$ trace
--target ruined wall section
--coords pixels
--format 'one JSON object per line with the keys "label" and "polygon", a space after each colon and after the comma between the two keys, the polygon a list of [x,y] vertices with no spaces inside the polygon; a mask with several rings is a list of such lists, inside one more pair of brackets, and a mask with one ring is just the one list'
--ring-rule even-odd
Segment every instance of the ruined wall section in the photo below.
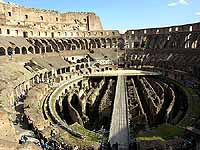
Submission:
{"label": "ruined wall section", "polygon": [[34,30],[58,31],[71,30],[82,31],[99,30],[103,30],[100,19],[95,13],[87,12],[77,12],[59,13],[58,11],[50,10],[39,9],[29,8],[21,6],[14,4],[4,3],[0,3],[0,25],[3,26],[13,26],[17,28],[26,28]]}
{"label": "ruined wall section", "polygon": [[95,29],[99,29],[103,30],[103,28],[101,22],[100,17],[99,17],[95,15],[92,15],[88,16],[88,20],[89,22],[88,23],[89,27],[88,25],[88,30],[93,31],[97,30]]}

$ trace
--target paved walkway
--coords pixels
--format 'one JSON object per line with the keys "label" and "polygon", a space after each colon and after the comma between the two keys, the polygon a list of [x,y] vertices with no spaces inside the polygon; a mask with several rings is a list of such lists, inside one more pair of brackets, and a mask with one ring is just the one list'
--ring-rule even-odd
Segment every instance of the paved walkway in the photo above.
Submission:
{"label": "paved walkway", "polygon": [[128,123],[127,106],[127,100],[125,78],[124,76],[118,76],[117,84],[113,110],[112,117],[112,119],[110,131],[109,140],[111,144],[111,145],[117,143],[118,143],[118,149],[123,150],[124,150],[128,149],[129,139]]}
{"label": "paved walkway", "polygon": [[94,77],[98,76],[96,77],[101,76],[145,76],[143,75],[148,76],[148,75],[150,76],[161,75],[161,73],[159,72],[141,71],[143,70],[114,70],[110,71],[111,70],[107,71],[101,72],[96,72],[92,74],[86,75],[83,76],[89,76]]}

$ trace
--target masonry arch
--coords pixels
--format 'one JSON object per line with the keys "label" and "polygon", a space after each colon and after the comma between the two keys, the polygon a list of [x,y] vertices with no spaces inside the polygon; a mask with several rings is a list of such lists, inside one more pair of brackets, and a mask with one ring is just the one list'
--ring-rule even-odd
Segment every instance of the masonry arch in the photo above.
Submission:
{"label": "masonry arch", "polygon": [[67,43],[68,42],[62,39],[61,40],[64,46],[64,48],[69,50],[70,48],[69,44]]}
{"label": "masonry arch", "polygon": [[51,45],[47,45],[46,48],[46,52],[53,52],[53,49],[52,51]]}
{"label": "masonry arch", "polygon": [[27,54],[27,51],[26,47],[22,47],[22,54]]}
{"label": "masonry arch", "polygon": [[117,40],[118,39],[114,38],[112,40],[112,46],[113,48],[117,48],[118,44]]}
{"label": "masonry arch", "polygon": [[72,50],[76,50],[77,48],[75,44],[72,44],[71,47]]}
{"label": "masonry arch", "polygon": [[42,46],[43,48],[43,44],[38,40],[34,39],[35,43],[35,45],[41,48]]}
{"label": "masonry arch", "polygon": [[84,64],[81,64],[80,68],[81,67],[82,70],[84,68]]}
{"label": "masonry arch", "polygon": [[32,53],[33,54],[34,54],[34,50],[32,46],[31,45],[28,49],[28,51]]}
{"label": "masonry arch", "polygon": [[37,46],[35,46],[35,54],[40,54],[40,48]]}
{"label": "masonry arch", "polygon": [[64,47],[60,41],[54,39],[54,41],[57,45],[60,51],[63,51],[64,49]]}
{"label": "masonry arch", "polygon": [[106,48],[106,40],[103,38],[100,39],[101,45],[101,47]]}
{"label": "masonry arch", "polygon": [[2,56],[6,55],[6,50],[2,47],[0,47],[0,56]]}
{"label": "masonry arch", "polygon": [[58,47],[54,41],[50,39],[48,39],[48,41],[53,49],[54,51],[58,51]]}
{"label": "masonry arch", "polygon": [[101,48],[101,44],[100,39],[95,39],[96,45],[97,43],[97,48]]}
{"label": "masonry arch", "polygon": [[79,42],[82,50],[85,50],[86,48],[84,41],[80,39],[78,39]]}
{"label": "masonry arch", "polygon": [[15,47],[14,51],[15,49],[15,54],[21,54],[20,49],[19,47]]}
{"label": "masonry arch", "polygon": [[89,48],[96,48],[96,43],[94,39],[89,39]]}
{"label": "masonry arch", "polygon": [[81,63],[81,60],[79,59],[77,59],[77,63]]}
{"label": "masonry arch", "polygon": [[41,53],[44,53],[42,54],[46,53],[46,48],[44,47],[39,48],[41,49]]}
{"label": "masonry arch", "polygon": [[109,38],[107,38],[106,41],[106,48],[112,48],[112,40]]}
{"label": "masonry arch", "polygon": [[46,45],[46,47],[49,43],[49,42],[45,40],[47,39],[40,39],[42,43]]}
{"label": "masonry arch", "polygon": [[79,64],[78,66],[77,64],[75,68],[77,69],[75,70],[77,70],[81,69],[80,68]]}
{"label": "masonry arch", "polygon": [[13,48],[12,47],[8,47],[7,50],[7,54],[9,55],[13,55]]}
{"label": "masonry arch", "polygon": [[87,39],[83,39],[83,41],[85,44],[85,49],[89,49],[89,47]]}
{"label": "masonry arch", "polygon": [[72,43],[75,44],[77,49],[80,49],[80,44],[77,40],[73,39],[72,38]]}
{"label": "masonry arch", "polygon": [[125,45],[125,40],[123,38],[119,38],[118,41],[117,47],[120,49],[124,49]]}
{"label": "masonry arch", "polygon": [[185,37],[184,48],[190,48],[190,41],[192,34],[191,33],[189,34]]}

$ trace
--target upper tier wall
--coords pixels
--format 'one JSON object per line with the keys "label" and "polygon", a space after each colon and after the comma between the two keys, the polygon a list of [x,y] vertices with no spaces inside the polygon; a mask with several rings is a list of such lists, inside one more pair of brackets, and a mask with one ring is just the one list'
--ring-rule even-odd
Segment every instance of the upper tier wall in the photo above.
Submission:
{"label": "upper tier wall", "polygon": [[175,32],[185,32],[200,31],[200,23],[193,23],[195,24],[190,24],[175,26],[164,27],[158,28],[151,28],[145,29],[127,30],[125,34],[128,35],[132,34],[135,35],[144,35],[159,34],[169,34]]}
{"label": "upper tier wall", "polygon": [[95,13],[85,12],[76,12],[60,13],[56,11],[50,10],[48,10],[29,8],[13,4],[5,3],[0,3],[0,24],[3,26],[13,26],[17,28],[19,27],[23,28],[28,28],[34,30],[42,29],[40,30],[52,31],[77,30],[86,31],[99,30],[103,30],[102,25],[100,19]]}

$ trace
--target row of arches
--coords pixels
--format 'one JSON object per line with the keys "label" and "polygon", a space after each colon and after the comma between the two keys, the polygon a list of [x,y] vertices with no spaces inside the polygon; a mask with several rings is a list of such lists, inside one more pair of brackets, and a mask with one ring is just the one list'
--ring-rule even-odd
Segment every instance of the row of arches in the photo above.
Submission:
{"label": "row of arches", "polygon": [[29,43],[32,46],[26,47],[10,47],[6,48],[4,47],[0,47],[0,56],[6,55],[19,54],[39,54],[44,53],[57,52],[67,50],[82,50],[100,48],[123,48],[124,46],[124,39],[120,38],[97,38],[91,39],[93,38],[87,39],[36,39],[28,38],[30,39],[26,39]]}
{"label": "row of arches", "polygon": [[198,32],[182,32],[184,33],[180,33],[162,34],[148,35],[141,38],[142,41],[140,41],[139,40],[138,45],[136,40],[133,40],[130,42],[134,43],[134,48],[139,48],[156,49],[173,48],[200,48],[200,37]]}
{"label": "row of arches", "polygon": [[29,46],[31,47],[25,48],[27,47],[20,47],[22,48],[18,47],[13,47],[15,48],[11,47],[6,48],[4,47],[0,47],[0,56],[6,55],[21,54],[28,54],[28,50],[29,52],[33,51],[33,47]]}

